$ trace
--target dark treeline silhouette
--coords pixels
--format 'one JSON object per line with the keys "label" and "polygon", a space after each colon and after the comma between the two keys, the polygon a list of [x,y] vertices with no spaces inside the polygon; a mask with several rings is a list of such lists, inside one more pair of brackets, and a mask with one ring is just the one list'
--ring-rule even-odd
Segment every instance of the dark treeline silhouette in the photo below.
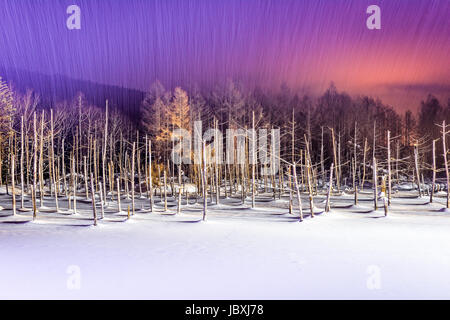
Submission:
{"label": "dark treeline silhouette", "polygon": [[89,81],[74,79],[60,74],[52,75],[48,75],[36,72],[28,71],[17,69],[7,69],[0,67],[0,76],[2,76],[3,80],[10,84],[15,91],[25,92],[28,89],[32,89],[34,93],[39,95],[39,100],[38,109],[42,108],[49,109],[55,107],[63,101],[71,101],[81,92],[89,104],[95,105],[104,108],[105,101],[107,98],[111,109],[116,109],[131,119],[136,119],[139,115],[139,108],[145,93],[138,90],[116,86],[101,84]]}

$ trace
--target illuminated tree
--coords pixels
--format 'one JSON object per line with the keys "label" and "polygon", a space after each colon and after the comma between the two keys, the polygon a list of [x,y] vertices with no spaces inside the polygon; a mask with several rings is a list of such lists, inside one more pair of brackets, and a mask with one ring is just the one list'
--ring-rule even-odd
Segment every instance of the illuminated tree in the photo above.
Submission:
{"label": "illuminated tree", "polygon": [[190,130],[190,112],[189,99],[187,93],[179,87],[174,89],[174,93],[172,101],[168,109],[167,115],[169,120],[169,122],[173,129],[177,128],[182,129]]}

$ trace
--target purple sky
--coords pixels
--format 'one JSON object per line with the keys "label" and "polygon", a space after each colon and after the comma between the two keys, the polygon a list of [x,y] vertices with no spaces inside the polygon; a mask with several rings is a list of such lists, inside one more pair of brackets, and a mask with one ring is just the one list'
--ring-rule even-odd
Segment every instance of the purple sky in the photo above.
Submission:
{"label": "purple sky", "polygon": [[[36,71],[48,74],[60,73],[76,78],[146,90],[156,77],[169,86],[178,85],[189,86],[194,83],[212,85],[229,77],[240,79],[249,85],[277,87],[283,82],[296,89],[306,89],[314,94],[321,93],[333,80],[339,89],[354,94],[366,94],[377,96],[398,107],[415,109],[429,91],[444,100],[450,95],[450,1],[412,0],[367,1],[363,0],[310,0],[306,1],[280,0],[271,1],[259,0],[201,0],[197,1],[177,0],[72,0],[68,1],[46,0],[3,0],[0,9],[0,66]],[[66,27],[66,7],[71,4],[80,5],[82,16],[81,30],[70,31]],[[381,30],[367,30],[366,25],[366,7],[374,3],[381,7]]]}

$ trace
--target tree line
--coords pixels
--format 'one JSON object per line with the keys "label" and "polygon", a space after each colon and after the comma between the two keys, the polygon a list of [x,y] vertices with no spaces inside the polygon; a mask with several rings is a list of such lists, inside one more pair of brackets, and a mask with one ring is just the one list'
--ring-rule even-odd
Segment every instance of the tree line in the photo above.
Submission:
{"label": "tree line", "polygon": [[[249,89],[231,80],[211,90],[196,87],[186,90],[180,87],[166,89],[158,80],[153,83],[142,101],[139,118],[131,118],[113,106],[96,106],[89,103],[81,92],[71,100],[58,102],[50,110],[40,103],[40,97],[30,89],[23,93],[14,91],[10,85],[0,79],[0,185],[12,186],[21,185],[23,195],[30,192],[42,199],[47,192],[54,196],[63,193],[70,199],[70,191],[74,195],[82,185],[88,199],[90,192],[102,192],[104,199],[115,192],[138,193],[156,194],[156,187],[166,196],[169,184],[172,195],[178,194],[180,204],[185,178],[196,185],[198,194],[215,196],[218,203],[220,193],[230,195],[239,193],[244,202],[247,192],[251,192],[253,200],[262,183],[264,191],[272,190],[274,197],[280,196],[288,180],[291,202],[295,190],[309,193],[310,199],[321,190],[332,187],[339,192],[346,189],[353,190],[356,198],[359,190],[370,187],[376,191],[379,186],[391,197],[391,185],[407,180],[416,185],[420,196],[428,193],[431,199],[438,185],[436,179],[447,177],[444,187],[448,188],[448,170],[446,137],[450,114],[450,99],[445,107],[431,94],[422,102],[417,116],[410,111],[401,114],[380,100],[367,96],[352,97],[344,92],[339,92],[333,84],[320,96],[301,95],[284,85],[278,90]],[[193,165],[176,165],[169,160],[174,144],[171,134],[174,129],[184,129],[192,133],[195,121],[203,121],[203,128],[216,128],[223,132],[227,129],[280,129],[280,154],[278,159],[270,158],[280,163],[280,172],[270,177],[261,177],[263,164],[252,165],[248,160],[251,156],[247,150],[245,165],[215,165],[204,162],[200,167]],[[432,180],[432,189],[425,183]],[[250,137],[245,138],[248,147]]]}

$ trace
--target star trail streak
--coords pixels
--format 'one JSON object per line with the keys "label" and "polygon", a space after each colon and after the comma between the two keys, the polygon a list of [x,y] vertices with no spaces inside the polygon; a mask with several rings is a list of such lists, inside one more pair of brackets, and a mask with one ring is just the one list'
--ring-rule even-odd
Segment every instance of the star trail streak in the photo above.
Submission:
{"label": "star trail streak", "polygon": [[[144,90],[157,78],[169,86],[181,85],[189,88],[194,85],[212,86],[228,78],[238,79],[249,85],[277,88],[284,82],[293,88],[320,94],[333,81],[339,89],[355,94],[368,94],[401,108],[415,108],[429,92],[445,99],[450,91],[450,1],[444,0],[385,1],[347,0],[325,1],[277,0],[218,1],[202,0],[193,1],[181,0],[80,0],[60,1],[2,0],[0,7],[0,66],[9,69],[22,69],[51,75],[60,74],[74,78]],[[82,30],[68,30],[66,26],[67,6],[77,4],[81,8]],[[375,4],[381,8],[382,30],[368,30],[366,26],[367,6]]]}

